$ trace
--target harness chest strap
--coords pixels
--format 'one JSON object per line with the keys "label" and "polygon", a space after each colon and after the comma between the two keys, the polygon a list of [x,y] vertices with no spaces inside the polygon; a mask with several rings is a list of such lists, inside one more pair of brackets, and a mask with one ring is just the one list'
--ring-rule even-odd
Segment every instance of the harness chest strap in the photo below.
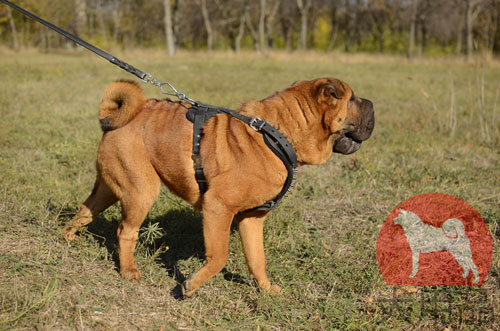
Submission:
{"label": "harness chest strap", "polygon": [[192,155],[195,171],[195,176],[202,194],[208,190],[208,184],[206,180],[201,162],[200,151],[200,142],[203,135],[203,124],[209,119],[217,114],[224,113],[237,118],[248,125],[253,129],[262,134],[266,144],[284,164],[288,173],[284,186],[280,193],[272,200],[268,201],[262,205],[245,211],[245,212],[254,211],[267,211],[271,210],[278,205],[284,196],[290,189],[296,176],[297,159],[296,154],[288,140],[276,129],[264,121],[258,118],[251,118],[240,114],[233,110],[221,107],[211,106],[196,102],[188,111],[186,115],[187,119],[193,122],[193,151]]}

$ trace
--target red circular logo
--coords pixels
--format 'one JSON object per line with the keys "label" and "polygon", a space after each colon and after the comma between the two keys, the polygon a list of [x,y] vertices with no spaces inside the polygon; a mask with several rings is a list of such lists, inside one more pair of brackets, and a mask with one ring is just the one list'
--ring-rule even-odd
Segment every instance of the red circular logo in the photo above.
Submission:
{"label": "red circular logo", "polygon": [[412,285],[417,286],[434,285],[457,286],[480,286],[487,277],[492,261],[492,242],[489,230],[481,216],[476,210],[464,201],[451,195],[438,193],[430,193],[416,196],[403,202],[392,211],[385,221],[380,231],[377,244],[377,258],[379,267],[383,277],[388,285]]}

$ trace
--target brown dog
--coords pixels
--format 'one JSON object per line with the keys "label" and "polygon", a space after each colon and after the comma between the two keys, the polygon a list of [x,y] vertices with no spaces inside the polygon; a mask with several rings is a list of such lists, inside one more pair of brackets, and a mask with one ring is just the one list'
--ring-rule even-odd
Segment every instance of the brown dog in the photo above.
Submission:
{"label": "brown dog", "polygon": [[[239,120],[226,114],[218,114],[205,122],[201,144],[201,158],[209,189],[202,195],[195,179],[192,156],[193,124],[185,118],[189,104],[164,100],[146,99],[141,89],[131,82],[119,81],[107,87],[99,111],[99,119],[104,119],[111,130],[105,132],[99,145],[97,161],[97,177],[94,189],[77,214],[63,230],[64,237],[71,241],[79,228],[88,224],[99,214],[117,201],[121,202],[123,217],[118,229],[120,272],[123,277],[138,280],[141,276],[134,263],[134,252],[139,228],[157,196],[162,182],[172,191],[203,212],[203,231],[206,254],[206,264],[183,284],[184,295],[189,297],[205,282],[221,270],[227,262],[230,228],[233,218],[237,221],[247,263],[260,288],[273,293],[279,292],[282,288],[271,284],[267,276],[263,240],[263,222],[269,212],[240,213],[274,198],[281,191],[288,173],[283,163],[266,145],[261,134]],[[299,164],[320,164],[325,162],[333,152],[348,154],[357,150],[363,140],[368,139],[374,127],[374,109],[370,101],[356,97],[348,85],[336,79],[324,78],[310,81],[301,81],[261,101],[251,101],[241,106],[239,113],[251,117],[259,117],[280,131],[291,143],[296,153]]]}

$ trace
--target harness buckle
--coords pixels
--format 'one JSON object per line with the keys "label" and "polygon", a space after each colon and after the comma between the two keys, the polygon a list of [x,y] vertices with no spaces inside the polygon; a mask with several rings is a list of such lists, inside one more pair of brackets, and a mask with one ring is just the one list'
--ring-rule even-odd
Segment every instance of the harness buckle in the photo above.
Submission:
{"label": "harness buckle", "polygon": [[[251,128],[258,132],[258,131],[262,130],[263,126],[267,123],[261,119],[257,117],[255,117],[250,120],[249,125]],[[260,120],[260,124],[259,122]]]}

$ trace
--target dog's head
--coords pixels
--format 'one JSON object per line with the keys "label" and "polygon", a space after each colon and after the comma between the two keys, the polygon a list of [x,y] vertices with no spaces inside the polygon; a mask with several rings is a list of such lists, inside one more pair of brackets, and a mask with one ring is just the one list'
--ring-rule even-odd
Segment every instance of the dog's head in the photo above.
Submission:
{"label": "dog's head", "polygon": [[355,152],[361,147],[361,143],[369,138],[374,128],[374,110],[373,103],[369,100],[357,97],[349,85],[342,81],[334,78],[322,78],[311,81],[302,81],[296,82],[292,85],[292,89],[303,90],[307,89],[312,97],[316,102],[316,107],[322,117],[322,123],[324,127],[334,137],[333,152],[345,154],[350,154]]}

